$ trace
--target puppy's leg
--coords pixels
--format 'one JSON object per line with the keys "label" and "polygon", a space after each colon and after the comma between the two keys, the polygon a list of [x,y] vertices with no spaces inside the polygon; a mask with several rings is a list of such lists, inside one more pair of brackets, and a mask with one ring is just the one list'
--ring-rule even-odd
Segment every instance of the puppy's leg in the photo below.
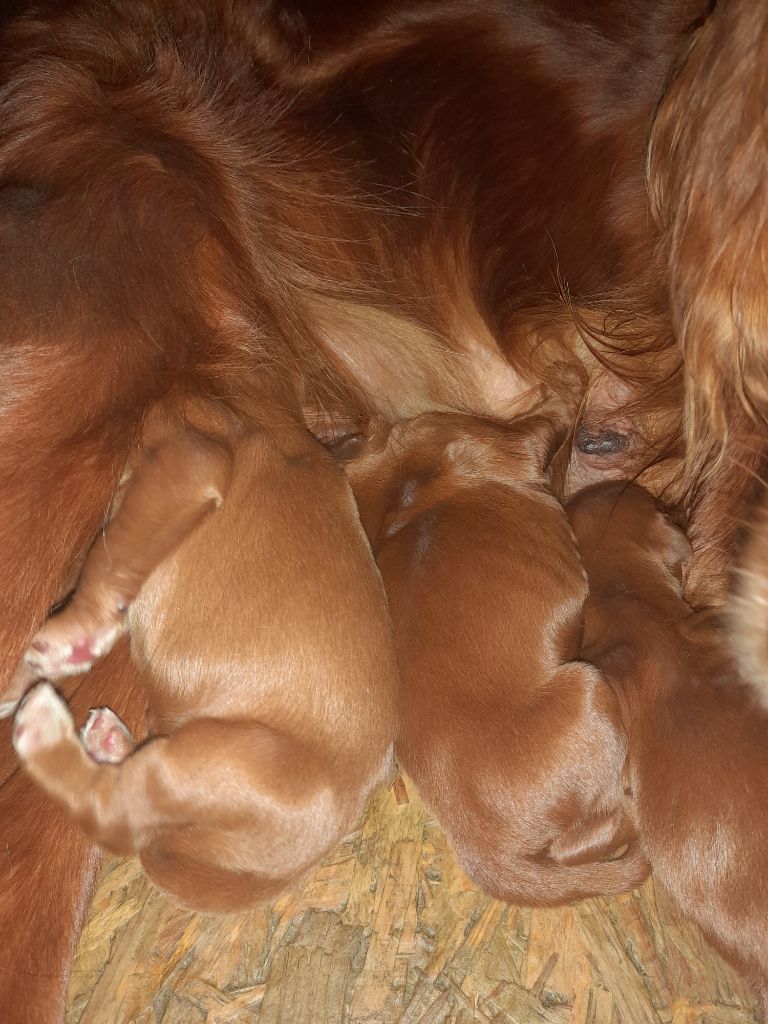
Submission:
{"label": "puppy's leg", "polygon": [[110,708],[95,708],[90,711],[87,721],[79,734],[84,747],[94,760],[99,762],[120,763],[134,750],[136,745],[128,727]]}
{"label": "puppy's leg", "polygon": [[46,622],[33,639],[0,705],[0,717],[11,714],[19,698],[30,683],[42,677],[55,679],[89,670],[95,660],[109,651],[125,627],[128,608],[147,578],[222,501],[228,485],[231,462],[229,454],[221,445],[192,431],[165,442],[149,455],[129,483],[119,511],[88,555],[75,596],[66,608]]}
{"label": "puppy's leg", "polygon": [[[18,770],[18,762],[10,742],[10,722],[1,722],[0,733],[0,820],[2,824],[3,855],[0,859],[0,929],[6,937],[0,969],[0,1021],[16,1024],[52,1024],[63,1021],[69,971],[75,943],[89,904],[102,853],[59,806],[53,803],[25,772]],[[138,731],[143,723],[145,702],[137,672],[128,656],[127,645],[123,643],[95,666],[91,676],[66,681],[76,717],[84,716],[89,702],[111,700],[119,704],[131,726]]]}
{"label": "puppy's leg", "polygon": [[47,794],[66,809],[90,837],[119,854],[138,853],[148,874],[158,885],[189,906],[203,911],[222,912],[246,908],[277,892],[306,871],[351,823],[357,805],[333,799],[322,759],[290,737],[253,722],[201,719],[189,723],[170,736],[150,740],[119,764],[98,763],[89,756],[79,738],[66,705],[49,683],[41,683],[29,692],[15,716],[13,743],[24,768]]}

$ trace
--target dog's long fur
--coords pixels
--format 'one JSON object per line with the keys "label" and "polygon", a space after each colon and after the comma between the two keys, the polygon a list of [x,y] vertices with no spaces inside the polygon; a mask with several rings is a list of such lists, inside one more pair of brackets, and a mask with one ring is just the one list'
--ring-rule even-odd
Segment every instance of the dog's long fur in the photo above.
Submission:
{"label": "dog's long fur", "polygon": [[615,696],[596,669],[578,659],[586,581],[564,512],[549,490],[545,467],[564,440],[572,413],[549,407],[508,427],[466,417],[435,414],[399,424],[379,441],[370,441],[347,467],[385,584],[393,621],[401,681],[401,724],[397,749],[399,759],[440,821],[463,867],[478,884],[497,897],[523,905],[555,905],[598,894],[615,894],[639,884],[649,872],[630,820],[624,814],[621,775],[627,750]]}
{"label": "dog's long fur", "polygon": [[[685,358],[689,468],[692,476],[702,474],[701,454],[722,446],[722,463],[735,462],[742,477],[746,468],[758,468],[764,480],[768,415],[768,115],[768,8],[748,0],[729,0],[719,4],[682,63],[656,117],[650,153],[649,176],[656,214],[661,224],[674,320]],[[759,511],[749,525],[751,535],[741,555],[731,619],[735,650],[746,677],[754,684],[764,705],[768,700],[768,503],[763,495]]]}
{"label": "dog's long fur", "polygon": [[629,739],[628,786],[643,846],[658,881],[668,890],[682,911],[751,982],[760,996],[764,1015],[768,1009],[768,720],[734,666],[722,622],[705,610],[694,615],[682,596],[681,574],[692,552],[681,530],[663,516],[650,494],[621,482],[584,491],[570,503],[568,510],[589,580],[589,595],[585,608],[584,657],[599,667],[621,697]]}
{"label": "dog's long fur", "polygon": [[[668,0],[653,8],[630,0],[497,4],[403,2],[185,0],[41,3],[27,17],[5,24],[0,39],[0,227],[3,413],[0,423],[0,532],[5,586],[0,602],[0,677],[4,685],[51,605],[62,595],[103,522],[120,478],[143,433],[146,414],[175,387],[219,397],[244,423],[254,416],[267,380],[278,386],[290,420],[321,433],[366,425],[374,412],[391,420],[441,408],[505,417],[521,414],[561,384],[563,363],[583,367],[588,396],[599,391],[598,418],[609,429],[618,411],[648,425],[647,441],[623,454],[623,471],[634,474],[651,461],[662,462],[656,487],[679,499],[680,374],[644,186],[643,155],[651,116],[671,67],[704,3]],[[704,570],[719,590],[731,552],[732,520],[743,504],[743,475],[726,476],[690,504],[698,550],[714,554]],[[602,362],[629,382],[618,405],[598,380]],[[11,912],[9,889],[0,886],[0,920]],[[613,472],[610,455],[590,470]]]}
{"label": "dog's long fur", "polygon": [[688,423],[694,440],[701,440],[709,429],[726,437],[733,407],[741,401],[754,417],[765,417],[768,404],[768,141],[766,115],[768,88],[768,11],[763,4],[740,0],[721,2],[695,40],[660,107],[654,125],[648,172],[656,214],[662,224],[676,332],[684,351],[689,405]]}

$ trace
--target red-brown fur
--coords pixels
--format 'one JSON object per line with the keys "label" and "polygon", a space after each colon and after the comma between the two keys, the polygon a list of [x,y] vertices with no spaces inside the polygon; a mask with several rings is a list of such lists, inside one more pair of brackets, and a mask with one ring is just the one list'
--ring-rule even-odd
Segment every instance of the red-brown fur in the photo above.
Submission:
{"label": "red-brown fur", "polygon": [[[768,127],[765,116],[768,91],[768,10],[764,4],[743,0],[721,2],[697,37],[673,81],[655,121],[648,167],[656,214],[663,228],[663,248],[668,267],[672,313],[685,358],[689,468],[692,476],[702,473],[701,454],[722,445],[724,463],[735,462],[743,478],[750,468],[760,468],[764,478],[768,413]],[[756,686],[764,703],[768,698],[768,506],[763,496],[741,559],[731,620],[736,652],[747,678]]]}
{"label": "red-brown fur", "polygon": [[768,92],[768,11],[763,4],[742,0],[727,0],[718,6],[693,43],[660,108],[654,124],[649,168],[655,211],[664,229],[664,245],[677,335],[684,350],[689,404],[689,423],[698,437],[710,429],[725,437],[733,407],[741,401],[755,415],[764,417],[768,406],[768,144],[765,109]]}
{"label": "red-brown fur", "polygon": [[[99,850],[63,809],[56,807],[19,767],[11,744],[9,722],[0,722],[2,754],[0,761],[0,814],[3,855],[0,861],[1,904],[6,953],[0,966],[0,1019],[15,1024],[39,1024],[63,1020],[70,963],[88,908],[101,858]],[[130,662],[126,645],[122,643],[87,676],[65,683],[63,689],[77,722],[83,722],[89,707],[110,701],[119,706],[134,736],[141,737],[144,731],[142,694],[134,665]]]}
{"label": "red-brown fur", "polygon": [[[259,412],[269,426],[242,428],[215,409],[184,408],[185,432],[175,425],[136,469],[114,518],[88,557],[72,603],[38,632],[24,662],[30,671],[54,680],[98,657],[117,638],[130,602],[131,652],[147,691],[152,738],[136,748],[119,720],[107,708],[93,714],[79,738],[65,705],[47,682],[31,687],[15,714],[13,740],[24,769],[98,842],[116,853],[137,854],[151,879],[189,906],[208,912],[246,909],[293,883],[351,828],[367,796],[392,771],[396,669],[384,594],[343,473],[314,438],[266,401]],[[311,509],[303,505],[307,493],[315,494]],[[191,429],[201,419],[209,431]]]}
{"label": "red-brown fur", "polygon": [[681,572],[692,552],[681,530],[667,519],[647,492],[627,484],[605,484],[582,492],[567,508],[590,584],[585,610],[584,658],[594,663],[621,696],[629,738],[628,785],[643,847],[657,880],[668,890],[686,917],[695,922],[714,945],[750,979],[761,998],[764,1014],[768,1009],[768,722],[733,664],[722,623],[708,611],[694,613],[682,596]]}
{"label": "red-brown fur", "polygon": [[[239,2],[227,0],[98,4],[73,1],[38,5],[34,17],[6,24],[0,42],[0,223],[3,413],[0,423],[0,563],[8,585],[0,598],[0,677],[4,681],[94,539],[143,429],[147,411],[173,388],[218,396],[245,423],[254,416],[266,386],[277,388],[289,418],[322,432],[366,424],[374,412],[391,420],[443,408],[508,418],[532,408],[543,385],[557,391],[563,362],[582,366],[602,424],[617,413],[595,373],[600,359],[619,364],[636,402],[619,410],[648,429],[621,462],[629,474],[666,455],[653,486],[677,498],[680,422],[679,368],[644,187],[643,154],[650,121],[668,71],[703,3],[669,0],[654,7],[628,0],[499,4],[394,2]],[[742,477],[734,476],[691,505],[698,551],[718,550],[705,568],[717,591],[731,553],[732,519],[744,503]],[[50,918],[67,930],[55,863],[50,864]],[[0,919],[7,920],[18,891],[0,883]],[[587,326],[592,358],[574,330],[572,311]],[[589,472],[613,472],[611,458]],[[18,957],[35,957],[29,945],[19,944]]]}
{"label": "red-brown fur", "polygon": [[[555,905],[598,894],[615,894],[639,884],[649,872],[632,825],[624,815],[621,771],[627,752],[616,699],[596,669],[578,659],[586,581],[564,511],[549,490],[545,468],[567,434],[566,408],[545,408],[511,426],[438,413],[399,424],[379,441],[370,441],[347,468],[386,588],[393,622],[401,682],[401,720],[397,756],[437,816],[466,872],[489,893],[521,905]],[[609,859],[629,843],[623,857]]]}
{"label": "red-brown fur", "polygon": [[1,694],[0,715],[10,714],[32,682],[42,679],[54,680],[88,671],[98,659],[107,653],[126,628],[130,606],[150,576],[225,499],[231,473],[231,451],[217,439],[178,423],[154,448],[143,455],[132,468],[116,514],[91,549],[77,581],[76,591],[63,610],[49,619],[35,635],[7,689]]}

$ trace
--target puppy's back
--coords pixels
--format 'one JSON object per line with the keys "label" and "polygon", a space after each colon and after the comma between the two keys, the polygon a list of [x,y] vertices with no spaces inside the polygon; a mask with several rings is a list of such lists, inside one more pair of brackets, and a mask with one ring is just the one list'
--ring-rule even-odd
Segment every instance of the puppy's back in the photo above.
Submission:
{"label": "puppy's back", "polygon": [[464,869],[491,894],[521,903],[552,906],[589,895],[621,892],[643,880],[648,867],[634,844],[623,859],[605,859],[635,836],[622,814],[620,775],[625,753],[614,696],[594,669],[578,661],[582,606],[587,584],[564,511],[548,491],[543,467],[558,437],[557,421],[535,418],[508,429],[459,417],[433,416],[396,429],[373,473],[384,503],[364,485],[364,519],[373,524],[374,542],[391,607],[402,682],[402,721],[397,754],[440,819]]}
{"label": "puppy's back", "polygon": [[[244,437],[235,446],[231,486],[222,506],[147,583],[132,611],[133,653],[148,671],[153,701],[175,723],[202,713],[225,717],[252,716],[326,745],[330,736],[338,756],[368,758],[373,750],[379,758],[393,734],[395,673],[383,590],[346,481],[321,447],[303,432],[285,429],[278,435],[263,432]],[[375,694],[377,714],[369,714],[371,694]]]}

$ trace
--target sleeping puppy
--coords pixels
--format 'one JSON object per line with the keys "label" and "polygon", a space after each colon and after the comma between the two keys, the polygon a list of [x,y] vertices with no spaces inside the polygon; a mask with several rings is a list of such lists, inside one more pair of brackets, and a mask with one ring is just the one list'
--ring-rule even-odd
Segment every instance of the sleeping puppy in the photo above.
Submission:
{"label": "sleeping puppy", "polygon": [[70,605],[38,633],[21,669],[55,677],[84,667],[107,650],[122,628],[128,604],[132,654],[147,687],[153,738],[137,748],[117,716],[106,708],[91,714],[81,743],[66,706],[48,682],[32,687],[15,716],[13,742],[25,770],[97,841],[119,854],[137,853],[151,879],[185,904],[201,911],[238,911],[268,897],[303,875],[352,825],[373,786],[385,779],[392,762],[396,666],[383,590],[344,475],[318,443],[277,409],[269,411],[270,429],[175,433],[161,442],[128,483],[122,505],[84,566],[81,586]]}
{"label": "sleeping puppy", "polygon": [[371,440],[340,450],[386,586],[393,621],[402,688],[402,721],[397,756],[441,822],[465,871],[490,894],[519,904],[554,905],[601,893],[616,893],[635,886],[647,875],[647,866],[637,847],[634,829],[622,811],[621,770],[626,752],[617,702],[598,672],[579,659],[582,608],[587,586],[564,511],[549,492],[544,467],[567,430],[556,414],[531,416],[510,427],[461,415],[433,414],[405,422]]}
{"label": "sleeping puppy", "polygon": [[567,508],[589,578],[590,593],[585,609],[585,643],[582,654],[600,668],[620,696],[629,737],[628,786],[643,845],[655,875],[687,917],[696,923],[717,949],[749,978],[761,996],[764,1015],[768,1010],[768,723],[751,690],[736,674],[722,622],[708,612],[693,613],[681,594],[681,573],[691,553],[683,533],[662,514],[649,493],[629,484],[603,484],[579,494]]}

